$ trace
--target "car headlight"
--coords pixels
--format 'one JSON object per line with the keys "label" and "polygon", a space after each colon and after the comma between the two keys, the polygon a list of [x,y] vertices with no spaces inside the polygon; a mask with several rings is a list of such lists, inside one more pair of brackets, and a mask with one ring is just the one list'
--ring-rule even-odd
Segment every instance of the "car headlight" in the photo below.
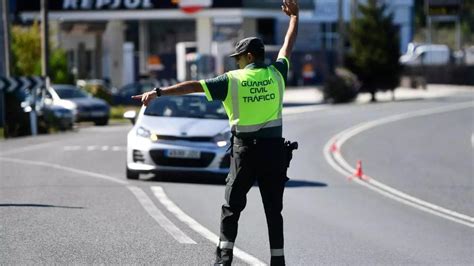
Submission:
{"label": "car headlight", "polygon": [[232,135],[230,131],[228,131],[220,133],[213,138],[213,140],[216,144],[219,147],[223,147],[227,146],[230,142]]}
{"label": "car headlight", "polygon": [[76,116],[78,112],[78,107],[74,102],[67,100],[61,100],[59,105],[71,111],[74,117],[75,116]]}
{"label": "car headlight", "polygon": [[138,127],[137,131],[136,132],[137,136],[140,136],[146,138],[150,138],[151,134],[151,132],[143,127]]}

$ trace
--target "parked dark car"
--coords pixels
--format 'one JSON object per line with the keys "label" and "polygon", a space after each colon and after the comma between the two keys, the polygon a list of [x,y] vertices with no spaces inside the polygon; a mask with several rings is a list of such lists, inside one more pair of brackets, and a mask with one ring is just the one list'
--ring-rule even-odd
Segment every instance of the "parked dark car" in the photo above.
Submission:
{"label": "parked dark car", "polygon": [[131,99],[131,96],[141,94],[145,92],[149,91],[155,87],[156,83],[152,81],[139,81],[141,82],[137,82],[129,84],[128,84],[119,89],[113,96],[113,100],[112,101],[114,105],[141,105],[141,103],[142,102]]}
{"label": "parked dark car", "polygon": [[54,105],[58,105],[70,110],[74,113],[75,119],[78,122],[85,121],[89,121],[93,122],[97,125],[107,125],[109,120],[110,106],[104,100],[93,97],[91,95],[75,86],[71,85],[53,85],[52,87],[48,88],[46,96]]}

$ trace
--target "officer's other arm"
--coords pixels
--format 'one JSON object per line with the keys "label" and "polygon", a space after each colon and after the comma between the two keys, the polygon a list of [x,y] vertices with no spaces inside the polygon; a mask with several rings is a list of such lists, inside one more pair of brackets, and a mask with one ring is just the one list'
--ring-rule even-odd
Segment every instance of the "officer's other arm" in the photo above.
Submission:
{"label": "officer's other arm", "polygon": [[299,9],[297,0],[284,0],[281,7],[283,12],[289,16],[290,20],[288,28],[283,45],[279,52],[278,58],[286,57],[285,58],[289,59],[295,43],[297,35],[298,29],[298,21]]}
{"label": "officer's other arm", "polygon": [[[181,95],[200,92],[204,92],[203,88],[199,81],[185,81],[168,87],[164,87],[160,88],[161,92],[161,96]],[[154,90],[138,95],[132,96],[132,98],[137,100],[141,100],[144,105],[147,106],[149,102],[157,97],[157,92]]]}

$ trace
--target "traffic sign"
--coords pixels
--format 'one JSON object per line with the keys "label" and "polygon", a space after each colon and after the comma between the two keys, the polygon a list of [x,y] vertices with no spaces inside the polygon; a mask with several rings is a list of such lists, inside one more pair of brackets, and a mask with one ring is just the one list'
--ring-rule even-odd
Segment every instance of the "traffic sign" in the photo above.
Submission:
{"label": "traffic sign", "polygon": [[25,92],[27,92],[35,89],[38,88],[44,87],[45,83],[44,79],[43,77],[35,76],[24,76],[20,77],[0,77],[0,90],[4,91],[6,93],[12,93],[18,90]]}

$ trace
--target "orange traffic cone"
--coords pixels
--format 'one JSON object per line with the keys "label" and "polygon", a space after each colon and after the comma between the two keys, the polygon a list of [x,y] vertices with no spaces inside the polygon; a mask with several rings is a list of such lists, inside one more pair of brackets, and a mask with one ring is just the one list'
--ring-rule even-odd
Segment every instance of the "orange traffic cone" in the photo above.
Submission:
{"label": "orange traffic cone", "polygon": [[360,179],[364,178],[363,177],[362,163],[361,160],[358,160],[357,163],[356,170],[354,174],[354,176],[359,178]]}
{"label": "orange traffic cone", "polygon": [[357,161],[356,170],[353,176],[363,180],[368,180],[368,177],[367,176],[363,174],[362,165],[361,159]]}
{"label": "orange traffic cone", "polygon": [[367,180],[368,178],[363,173],[362,167],[362,163],[361,160],[358,160],[357,162],[356,169],[353,175],[348,177],[349,180],[352,180],[352,178],[356,177],[363,180]]}
{"label": "orange traffic cone", "polygon": [[331,152],[336,153],[334,152],[338,152],[338,147],[335,141],[331,146],[330,148]]}

